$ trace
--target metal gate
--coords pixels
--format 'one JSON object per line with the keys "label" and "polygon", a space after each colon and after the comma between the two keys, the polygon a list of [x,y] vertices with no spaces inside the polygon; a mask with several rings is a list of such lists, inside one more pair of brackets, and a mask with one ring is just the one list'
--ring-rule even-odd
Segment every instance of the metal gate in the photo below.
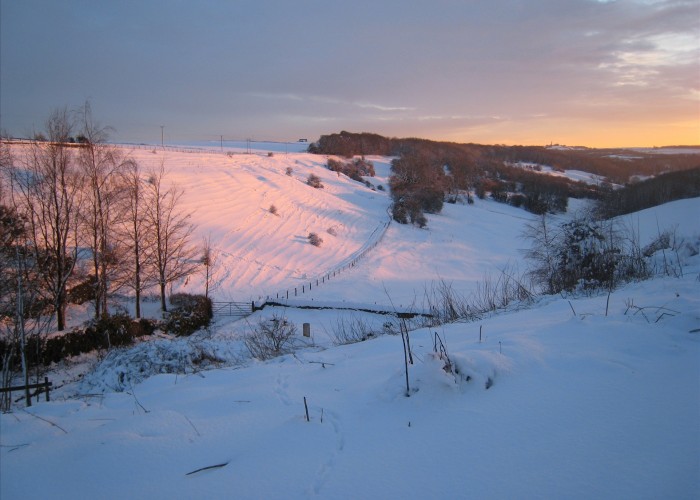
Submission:
{"label": "metal gate", "polygon": [[246,317],[252,313],[252,303],[248,302],[212,302],[212,308],[214,316]]}

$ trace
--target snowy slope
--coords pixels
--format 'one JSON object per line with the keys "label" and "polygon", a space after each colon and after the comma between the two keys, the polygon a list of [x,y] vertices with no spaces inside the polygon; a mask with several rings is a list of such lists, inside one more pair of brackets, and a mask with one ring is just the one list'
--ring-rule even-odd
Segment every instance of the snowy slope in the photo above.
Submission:
{"label": "snowy slope", "polygon": [[[505,312],[473,322],[411,332],[415,364],[409,368],[410,398],[406,394],[401,336],[388,335],[353,345],[334,346],[333,329],[341,312],[269,307],[244,321],[217,320],[212,331],[186,339],[153,341],[109,356],[83,382],[69,383],[52,393],[52,401],[0,416],[0,498],[520,498],[700,498],[700,257],[692,253],[700,237],[700,199],[679,201],[625,217],[645,244],[667,227],[692,244],[682,252],[683,275],[629,285],[612,294],[606,316],[607,296],[580,298],[544,297],[527,310]],[[375,230],[386,222],[387,196],[324,170],[324,159],[301,153],[272,156],[135,151],[141,161],[155,165],[164,156],[173,180],[182,184],[202,237],[210,232],[225,258],[219,293],[239,298],[240,289],[254,297],[304,282],[320,270],[332,270],[377,243],[356,265],[303,296],[305,302],[360,304],[411,304],[431,280],[446,279],[466,293],[487,274],[509,264],[522,266],[522,228],[531,216],[515,208],[479,200],[474,206],[446,205],[443,215],[429,216],[429,230],[390,224],[380,240]],[[294,324],[311,323],[312,338],[297,353],[263,362],[251,360],[241,342],[259,318],[283,313]],[[140,377],[138,367],[182,363],[193,351],[219,356],[222,368]],[[337,239],[324,232],[321,249],[294,239],[333,223],[342,224]],[[437,331],[459,373],[449,375],[432,352]],[[388,316],[349,312],[343,317],[363,320],[381,329]],[[303,183],[309,172],[321,176],[327,188],[314,190]],[[385,183],[389,160],[374,158],[380,182]],[[279,207],[281,221],[265,211],[271,202]],[[305,421],[304,397],[308,403],[310,422]],[[197,277],[185,287],[197,291]],[[292,179],[285,175],[287,165],[294,168]]]}
{"label": "snowy slope", "polygon": [[[609,315],[605,317],[605,297],[573,301],[574,316],[567,301],[556,297],[529,311],[503,315],[475,324],[452,325],[438,330],[461,374],[456,378],[443,372],[441,363],[429,356],[433,343],[429,329],[411,333],[417,363],[410,370],[411,397],[405,398],[401,339],[395,335],[339,348],[312,348],[265,363],[253,363],[242,369],[220,369],[186,376],[158,375],[124,392],[38,404],[26,412],[2,415],[2,498],[424,498],[428,497],[519,498],[698,498],[700,391],[700,338],[689,330],[700,328],[700,304],[696,272],[685,279],[666,278],[629,287],[613,294]],[[645,316],[626,311],[629,301],[646,308]],[[660,305],[674,312],[655,323]],[[187,475],[196,469],[224,463],[224,467]],[[307,397],[311,421],[305,422],[303,397]],[[289,318],[314,322],[313,313]],[[485,333],[481,344],[478,339],[480,325]]]}
{"label": "snowy slope", "polygon": [[[210,152],[133,149],[128,151],[146,171],[159,167],[162,161],[166,171],[166,182],[181,187],[185,192],[181,203],[183,211],[192,213],[192,221],[197,227],[193,243],[200,244],[209,234],[217,257],[214,295],[221,299],[242,300],[258,299],[302,284],[350,261],[361,252],[367,243],[380,236],[389,220],[387,213],[388,195],[325,169],[326,157],[303,153],[277,154],[270,156],[260,153],[226,155],[218,152]],[[192,277],[179,287],[194,294],[203,291],[203,278],[201,274]],[[320,235],[324,241],[320,248],[310,245],[306,239],[311,231]],[[315,189],[305,183],[311,173],[322,179],[323,189]],[[277,215],[270,213],[270,205],[276,206]],[[291,175],[286,174],[288,168],[292,169]]]}

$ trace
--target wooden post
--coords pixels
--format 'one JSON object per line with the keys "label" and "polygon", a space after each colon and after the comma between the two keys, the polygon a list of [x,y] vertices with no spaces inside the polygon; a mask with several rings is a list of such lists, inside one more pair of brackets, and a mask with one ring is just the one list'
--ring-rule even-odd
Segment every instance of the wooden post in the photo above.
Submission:
{"label": "wooden post", "polygon": [[305,395],[303,399],[304,401],[305,411],[306,417],[306,421],[309,422],[310,422],[310,418],[309,416],[307,403]]}
{"label": "wooden post", "polygon": [[46,401],[48,402],[50,401],[49,390],[49,384],[48,377],[45,377],[44,382],[45,389],[46,395]]}

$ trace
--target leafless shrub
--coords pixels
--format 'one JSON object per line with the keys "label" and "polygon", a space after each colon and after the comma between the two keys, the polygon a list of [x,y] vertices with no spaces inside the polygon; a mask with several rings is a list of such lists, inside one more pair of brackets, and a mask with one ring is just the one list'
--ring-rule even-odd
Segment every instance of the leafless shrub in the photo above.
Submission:
{"label": "leafless shrub", "polygon": [[516,270],[506,265],[495,278],[489,275],[485,276],[480,283],[477,284],[477,289],[472,298],[472,306],[478,311],[484,313],[506,308],[512,304],[518,302],[528,302],[532,300],[534,295],[530,289],[525,285],[526,281],[521,277],[517,275]]}
{"label": "leafless shrub", "polygon": [[347,319],[341,316],[336,320],[336,324],[332,331],[335,345],[342,345],[355,343],[364,341],[377,336],[377,334],[368,323],[357,317]]}
{"label": "leafless shrub", "polygon": [[642,253],[644,257],[650,257],[657,252],[663,250],[671,248],[670,241],[670,236],[671,236],[669,231],[663,231],[665,232],[660,232],[656,238],[642,249]]}
{"label": "leafless shrub", "polygon": [[625,315],[631,312],[632,317],[640,313],[647,323],[651,323],[652,318],[654,323],[658,323],[659,321],[667,316],[673,317],[681,313],[680,312],[663,306],[646,306],[640,307],[635,305],[633,299],[627,299],[625,302],[626,306]]}
{"label": "leafless shrub", "polygon": [[314,174],[309,174],[308,178],[307,179],[307,183],[308,185],[317,189],[322,188],[324,187],[322,183],[320,178]]}
{"label": "leafless shrub", "polygon": [[477,319],[479,314],[477,310],[470,304],[468,299],[453,288],[452,284],[443,279],[438,282],[432,282],[429,288],[425,286],[424,297],[425,303],[431,315],[428,326],[432,326],[447,323],[459,321],[471,321]]}
{"label": "leafless shrub", "polygon": [[310,234],[309,232],[308,239],[309,243],[317,247],[319,247],[323,244],[323,239],[316,233],[315,232],[311,232]]}
{"label": "leafless shrub", "polygon": [[265,360],[292,352],[296,346],[297,342],[297,329],[296,325],[285,318],[274,314],[271,319],[261,319],[258,324],[249,335],[244,338],[244,343],[252,357],[261,360]]}
{"label": "leafless shrub", "polygon": [[273,204],[271,204],[268,210],[270,214],[274,215],[278,215],[278,211],[277,207]]}
{"label": "leafless shrub", "polygon": [[461,321],[474,321],[479,319],[482,314],[507,308],[514,303],[525,303],[530,301],[534,298],[534,294],[525,283],[524,279],[509,267],[504,267],[496,277],[486,275],[477,286],[477,290],[468,297],[460,293],[453,288],[452,284],[442,280],[425,288],[424,299],[425,306],[430,312],[430,317],[425,320],[422,326],[432,326]]}

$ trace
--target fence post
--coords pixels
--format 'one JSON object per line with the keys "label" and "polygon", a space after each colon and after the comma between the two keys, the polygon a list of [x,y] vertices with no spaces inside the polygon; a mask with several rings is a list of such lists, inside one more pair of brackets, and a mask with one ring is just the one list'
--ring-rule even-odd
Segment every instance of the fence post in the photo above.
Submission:
{"label": "fence post", "polygon": [[44,380],[44,384],[46,393],[46,402],[48,402],[50,401],[49,390],[49,384],[48,377],[45,376]]}

